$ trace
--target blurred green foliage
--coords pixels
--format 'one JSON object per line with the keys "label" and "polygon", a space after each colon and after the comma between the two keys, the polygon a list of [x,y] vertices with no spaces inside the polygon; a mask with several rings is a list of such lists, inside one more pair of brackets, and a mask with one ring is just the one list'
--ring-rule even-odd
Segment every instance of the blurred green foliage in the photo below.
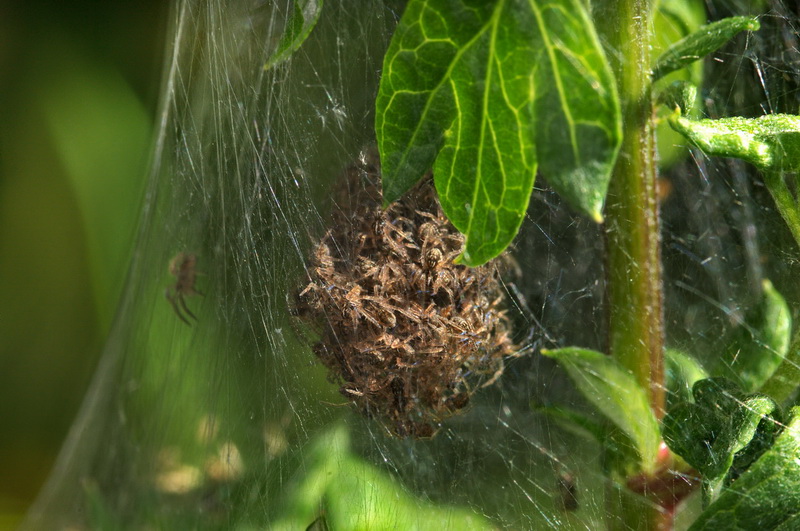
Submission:
{"label": "blurred green foliage", "polygon": [[287,485],[282,517],[270,524],[269,529],[280,530],[303,529],[321,515],[330,529],[355,530],[388,529],[430,530],[445,529],[476,530],[489,530],[494,528],[485,517],[467,509],[438,505],[414,498],[381,470],[361,460],[350,452],[350,444],[346,428],[340,425],[321,435],[306,452],[308,461]]}
{"label": "blurred green foliage", "polygon": [[40,488],[81,403],[114,313],[125,276],[142,196],[167,17],[167,4],[154,1],[83,2],[82,1],[0,4],[0,154],[0,529],[13,528]]}

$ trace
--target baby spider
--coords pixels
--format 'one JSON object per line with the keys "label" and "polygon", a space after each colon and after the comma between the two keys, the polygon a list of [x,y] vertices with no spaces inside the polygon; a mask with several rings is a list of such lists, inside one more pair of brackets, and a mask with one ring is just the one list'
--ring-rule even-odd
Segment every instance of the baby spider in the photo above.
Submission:
{"label": "baby spider", "polygon": [[188,253],[180,252],[170,261],[168,269],[170,274],[176,278],[176,282],[165,290],[165,295],[167,299],[180,319],[188,325],[192,325],[186,317],[187,315],[196,321],[197,317],[189,310],[185,301],[185,297],[204,294],[195,288],[197,277],[200,273],[195,269],[197,261],[196,255]]}
{"label": "baby spider", "polygon": [[578,493],[575,476],[569,472],[563,471],[558,474],[558,503],[563,510],[568,511],[574,511],[579,508]]}

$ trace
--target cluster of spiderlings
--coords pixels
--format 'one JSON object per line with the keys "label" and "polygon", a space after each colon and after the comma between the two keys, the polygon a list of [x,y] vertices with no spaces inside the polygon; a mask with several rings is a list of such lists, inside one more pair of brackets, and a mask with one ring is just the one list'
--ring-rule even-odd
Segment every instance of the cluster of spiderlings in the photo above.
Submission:
{"label": "cluster of spiderlings", "polygon": [[381,420],[396,436],[432,437],[442,420],[466,406],[475,389],[492,384],[503,371],[503,359],[516,351],[508,333],[509,325],[507,315],[499,308],[503,295],[496,263],[472,269],[452,263],[463,247],[463,238],[444,216],[429,178],[385,210],[381,209],[380,170],[375,155],[365,155],[360,162],[347,170],[330,229],[314,249],[309,270],[310,282],[299,294],[300,312],[324,324],[321,340],[313,347],[316,355],[329,368],[331,377],[342,385],[341,392],[368,416]]}

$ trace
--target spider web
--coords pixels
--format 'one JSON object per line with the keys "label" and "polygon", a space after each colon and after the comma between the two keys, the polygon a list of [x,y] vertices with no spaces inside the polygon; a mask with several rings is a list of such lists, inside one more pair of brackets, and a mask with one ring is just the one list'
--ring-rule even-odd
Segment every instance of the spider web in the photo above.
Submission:
{"label": "spider web", "polygon": [[[352,477],[364,495],[351,497],[348,509],[361,527],[369,529],[381,508],[398,511],[392,518],[421,527],[458,528],[473,514],[476,527],[601,529],[606,497],[622,496],[622,486],[605,485],[598,446],[536,412],[539,405],[562,404],[595,415],[559,368],[538,354],[538,348],[577,345],[604,351],[605,320],[602,228],[573,214],[544,184],[538,184],[513,254],[523,274],[507,282],[516,341],[530,352],[509,362],[497,384],[477,392],[467,411],[446,421],[438,436],[429,440],[399,439],[348,407],[292,316],[295,295],[308,281],[308,254],[327,229],[334,187],[341,172],[374,144],[374,102],[384,53],[402,11],[402,2],[328,2],[308,40],[283,65],[263,69],[282,34],[291,5],[287,2],[178,0],[174,10],[150,180],[126,292],[95,379],[52,477],[25,524],[26,528],[140,528],[195,529],[306,528],[321,515],[334,519],[337,489],[312,475],[334,477],[343,491]],[[671,191],[662,199],[667,341],[706,360],[720,347],[720,337],[755,303],[763,278],[770,278],[789,302],[798,300],[796,250],[755,171],[735,161],[712,161],[695,151],[663,174]],[[782,2],[771,2],[760,33],[737,39],[706,62],[705,112],[717,116],[798,110],[798,17]],[[197,319],[187,326],[175,315],[163,292],[172,282],[166,267],[179,252],[196,255],[197,285],[205,295],[184,298]],[[711,20],[746,13],[749,5],[719,2],[707,5]],[[407,518],[384,498],[410,499]]]}

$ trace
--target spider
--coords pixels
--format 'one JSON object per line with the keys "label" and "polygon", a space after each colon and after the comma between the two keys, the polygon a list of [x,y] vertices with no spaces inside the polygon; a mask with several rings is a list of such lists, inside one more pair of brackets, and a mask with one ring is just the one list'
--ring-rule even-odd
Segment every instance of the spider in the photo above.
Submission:
{"label": "spider", "polygon": [[558,498],[559,504],[564,511],[574,511],[579,508],[578,493],[575,476],[569,472],[563,471],[558,474]]}
{"label": "spider", "polygon": [[186,316],[191,318],[197,320],[196,316],[190,311],[185,301],[185,297],[196,295],[205,295],[196,288],[197,276],[201,274],[196,269],[197,258],[195,254],[181,252],[174,256],[168,266],[169,273],[176,278],[176,282],[165,290],[165,295],[179,318],[188,325],[192,325]]}

